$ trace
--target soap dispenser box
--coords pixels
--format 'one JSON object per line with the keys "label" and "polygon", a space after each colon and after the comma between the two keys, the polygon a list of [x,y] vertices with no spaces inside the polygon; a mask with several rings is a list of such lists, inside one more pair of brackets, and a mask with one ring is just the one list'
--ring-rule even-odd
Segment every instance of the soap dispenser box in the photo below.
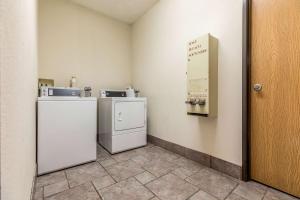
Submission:
{"label": "soap dispenser box", "polygon": [[218,40],[209,34],[207,34],[188,42],[187,69],[187,113],[201,116],[210,117],[216,117],[218,109]]}

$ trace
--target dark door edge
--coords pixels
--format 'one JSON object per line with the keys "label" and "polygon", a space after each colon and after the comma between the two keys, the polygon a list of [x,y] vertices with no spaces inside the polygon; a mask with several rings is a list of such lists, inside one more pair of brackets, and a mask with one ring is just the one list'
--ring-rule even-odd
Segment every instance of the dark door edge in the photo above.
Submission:
{"label": "dark door edge", "polygon": [[250,78],[250,0],[243,0],[243,39],[242,43],[243,47],[242,58],[242,180],[247,181],[250,179],[250,155],[249,157],[250,151],[250,139],[249,141],[250,133],[250,120],[250,104],[249,100],[250,90],[249,84]]}

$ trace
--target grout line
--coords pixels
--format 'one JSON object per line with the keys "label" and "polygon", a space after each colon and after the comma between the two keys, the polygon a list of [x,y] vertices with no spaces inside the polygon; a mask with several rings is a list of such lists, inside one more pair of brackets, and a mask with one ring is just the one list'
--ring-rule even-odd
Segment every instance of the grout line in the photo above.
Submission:
{"label": "grout line", "polygon": [[103,168],[107,174],[109,176],[117,183],[119,182],[109,173],[105,167],[103,167]]}
{"label": "grout line", "polygon": [[[171,171],[168,172],[167,173],[162,175],[158,177],[154,175],[152,175],[156,178],[152,180],[147,183],[148,184],[157,180],[160,178],[162,178],[162,177],[167,175],[172,173],[171,172]],[[149,173],[150,173],[150,172],[149,171]],[[145,185],[146,185],[146,184],[145,183]]]}
{"label": "grout line", "polygon": [[[189,182],[187,182],[193,185],[194,186],[199,187],[199,192],[200,190],[216,198],[217,199],[219,199],[219,197],[218,197],[213,194],[212,194],[208,191],[202,188],[200,188],[200,187]],[[233,190],[236,190],[234,189],[238,186],[238,183],[237,186],[235,186],[231,192],[224,198],[224,200],[231,194]]]}
{"label": "grout line", "polygon": [[141,183],[135,176],[132,178],[135,178],[137,182],[138,182],[142,185],[144,186],[146,184]]}
{"label": "grout line", "polygon": [[[143,186],[155,196],[150,198],[153,198],[157,196],[159,195],[156,195],[146,184],[144,185]],[[147,184],[148,184],[148,183],[147,182]]]}
{"label": "grout line", "polygon": [[262,198],[263,200],[266,195],[268,191],[268,186],[264,192],[264,193]]}
{"label": "grout line", "polygon": [[196,186],[197,190],[186,198],[187,199],[189,199],[193,196],[200,191],[202,191],[201,188],[197,187]]}
{"label": "grout line", "polygon": [[153,182],[161,177],[162,176],[158,177],[156,176],[150,172],[145,169],[145,171],[149,173],[155,177],[154,179],[145,184],[145,186],[150,183]]}
{"label": "grout line", "polygon": [[[41,178],[46,177],[52,175],[56,173],[64,172],[66,170],[62,169],[57,171],[56,171],[41,175],[38,177]],[[38,187],[43,187],[48,186],[59,182],[55,182],[53,183],[47,183],[41,186]]]}
{"label": "grout line", "polygon": [[110,160],[108,159],[100,161],[97,161],[103,168],[112,166],[116,164],[118,164],[118,163],[115,159],[111,158],[112,159],[117,162],[115,163],[113,163],[109,165],[105,166],[102,164],[100,163],[107,160]]}
{"label": "grout line", "polygon": [[[49,198],[54,196],[60,194],[69,190],[71,190],[76,187],[81,186],[79,185],[77,186],[76,186],[72,188],[70,188],[66,190],[61,191],[57,193],[52,194],[46,197],[43,198]],[[83,185],[82,183],[81,185]]]}
{"label": "grout line", "polygon": [[42,199],[45,199],[44,194],[44,186],[42,186]]}
{"label": "grout line", "polygon": [[[133,177],[140,183],[144,186],[149,183],[157,179],[156,176],[155,176],[149,172],[145,170],[145,171],[141,173],[134,176]],[[144,173],[147,172],[154,176],[155,178],[152,180],[144,184],[137,179],[137,178],[135,177],[139,175]]]}
{"label": "grout line", "polygon": [[[185,179],[189,178],[197,173],[201,172],[202,171],[208,167],[204,167],[206,168],[201,169],[198,171],[194,173],[189,176],[187,176],[184,180],[188,182],[189,183],[191,182],[189,182]],[[192,182],[191,184],[193,185]]]}
{"label": "grout line", "polygon": [[155,179],[160,178],[156,176],[152,173],[143,167],[142,167],[145,171],[149,173],[155,177]]}
{"label": "grout line", "polygon": [[101,194],[100,193],[96,188],[93,182],[94,181],[90,181],[92,186],[93,187],[100,198],[100,200],[102,200]]}
{"label": "grout line", "polygon": [[[228,198],[232,193],[233,195],[233,191],[241,184],[237,184],[231,191],[224,199]],[[238,194],[238,196],[239,196],[239,195]]]}
{"label": "grout line", "polygon": [[[114,185],[120,182],[114,182],[113,184],[106,186],[100,189],[98,189],[99,191],[103,189],[105,189]],[[112,178],[111,175],[110,177]],[[92,183],[94,184],[93,181]],[[103,178],[103,177],[102,176],[102,178]]]}
{"label": "grout line", "polygon": [[[66,178],[66,180],[68,184],[68,189],[55,193],[50,195],[46,197],[44,196],[44,192],[45,186],[48,186],[53,184],[49,184],[44,186],[43,187],[43,199],[51,197],[64,192],[69,190],[72,189],[69,184],[69,182],[66,175],[66,171],[64,169],[63,171]],[[54,184],[59,183],[61,182],[56,182],[57,183],[52,183]],[[62,182],[64,181],[60,181]],[[76,185],[75,187],[77,187]]]}
{"label": "grout line", "polygon": [[85,182],[75,186],[66,190],[61,191],[57,193],[47,196],[46,198],[49,198],[54,196],[60,194],[69,190],[73,190],[73,189],[86,184],[92,181],[87,181],[89,182]]}
{"label": "grout line", "polygon": [[68,184],[69,190],[71,188],[70,185],[69,181],[67,177],[66,170],[64,170],[64,173]]}
{"label": "grout line", "polygon": [[[151,197],[147,200],[150,200],[156,197],[159,199],[156,194],[149,189],[146,185],[145,183],[145,185],[143,184],[142,184],[144,188],[145,186],[145,189],[149,191],[149,192],[153,194],[153,197]],[[135,177],[134,178],[138,181]],[[147,182],[147,184],[148,184],[148,183]]]}
{"label": "grout line", "polygon": [[179,178],[184,181],[184,182],[189,184],[195,187],[196,189],[196,191],[194,192],[185,199],[187,199],[191,198],[191,197],[201,190],[201,188],[200,187],[195,185],[191,183],[186,180],[188,178],[194,174],[199,172],[203,169],[199,170],[200,171],[196,172],[189,176],[184,179],[183,179],[177,175],[171,172],[169,174],[171,173],[175,176]]}

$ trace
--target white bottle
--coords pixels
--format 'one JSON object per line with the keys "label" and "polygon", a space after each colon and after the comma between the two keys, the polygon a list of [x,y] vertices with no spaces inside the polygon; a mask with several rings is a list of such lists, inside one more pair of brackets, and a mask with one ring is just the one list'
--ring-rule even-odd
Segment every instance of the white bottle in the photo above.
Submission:
{"label": "white bottle", "polygon": [[70,87],[76,87],[76,77],[74,76],[73,75],[70,81]]}
{"label": "white bottle", "polygon": [[126,89],[126,96],[129,97],[135,97],[135,92],[133,88],[131,87],[130,87]]}

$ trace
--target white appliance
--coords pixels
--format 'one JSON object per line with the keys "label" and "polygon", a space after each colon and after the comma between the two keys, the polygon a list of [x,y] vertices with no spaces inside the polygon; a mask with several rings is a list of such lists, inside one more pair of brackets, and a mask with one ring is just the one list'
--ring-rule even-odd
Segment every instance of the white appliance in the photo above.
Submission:
{"label": "white appliance", "polygon": [[85,98],[77,97],[40,97],[38,100],[38,108],[37,112],[38,116],[37,151],[38,175],[47,173],[69,167],[96,160],[97,130],[97,99],[92,97]]}
{"label": "white appliance", "polygon": [[[147,137],[146,133],[147,125],[147,102],[146,98],[142,97],[115,97],[119,95],[114,91],[105,93],[110,94],[114,97],[108,97],[111,95],[107,95],[107,97],[103,97],[103,96],[98,99],[98,133],[99,135],[98,142],[106,149],[112,154],[146,145]],[[123,96],[123,91],[118,94]]]}

